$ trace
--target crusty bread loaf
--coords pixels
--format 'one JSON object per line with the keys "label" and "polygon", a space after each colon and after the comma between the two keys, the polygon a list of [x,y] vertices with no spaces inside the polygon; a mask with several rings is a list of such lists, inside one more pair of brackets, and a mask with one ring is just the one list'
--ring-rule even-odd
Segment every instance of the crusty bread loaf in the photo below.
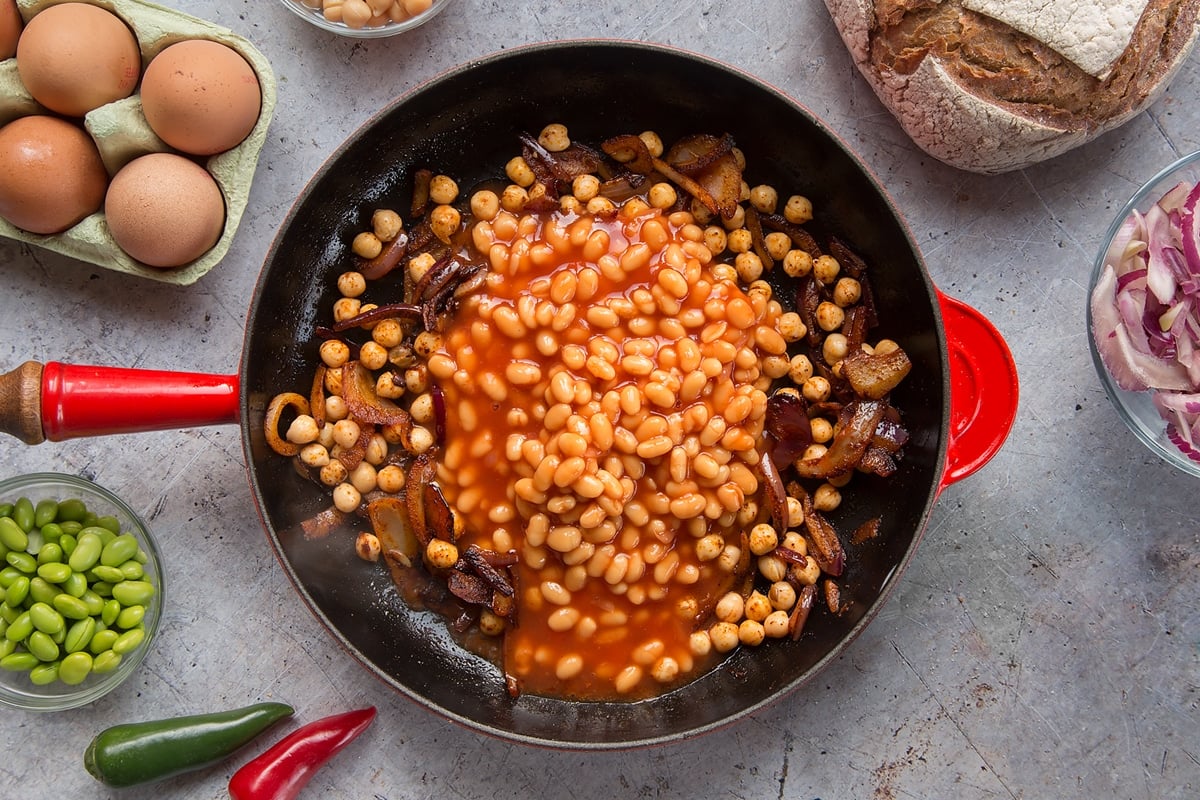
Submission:
{"label": "crusty bread loaf", "polygon": [[1200,0],[865,0],[824,0],[859,70],[913,140],[934,157],[953,166],[980,173],[999,173],[1021,168],[1060,154],[1126,122],[1157,99],[1186,58],[1199,33]]}

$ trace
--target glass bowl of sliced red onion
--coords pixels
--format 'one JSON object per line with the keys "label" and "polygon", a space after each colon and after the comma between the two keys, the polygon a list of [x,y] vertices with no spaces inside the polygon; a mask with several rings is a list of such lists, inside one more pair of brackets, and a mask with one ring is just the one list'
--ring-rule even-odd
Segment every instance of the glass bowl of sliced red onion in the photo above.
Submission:
{"label": "glass bowl of sliced red onion", "polygon": [[1088,329],[1093,359],[1108,396],[1133,433],[1162,459],[1186,473],[1200,477],[1200,151],[1176,160],[1144,184],[1122,208],[1107,231],[1095,264],[1089,288]]}

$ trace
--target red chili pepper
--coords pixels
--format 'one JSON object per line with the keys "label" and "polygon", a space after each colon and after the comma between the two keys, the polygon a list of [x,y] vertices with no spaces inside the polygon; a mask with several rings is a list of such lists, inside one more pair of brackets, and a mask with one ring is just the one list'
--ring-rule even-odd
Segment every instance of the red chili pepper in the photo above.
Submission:
{"label": "red chili pepper", "polygon": [[367,728],[377,715],[374,706],[320,719],[298,728],[257,757],[240,768],[232,777],[229,784],[230,797],[234,800],[293,800],[321,767]]}

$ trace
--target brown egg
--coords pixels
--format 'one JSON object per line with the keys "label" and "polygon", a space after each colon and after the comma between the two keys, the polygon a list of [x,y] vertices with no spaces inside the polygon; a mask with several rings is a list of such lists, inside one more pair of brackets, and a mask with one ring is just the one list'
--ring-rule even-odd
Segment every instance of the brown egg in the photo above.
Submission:
{"label": "brown egg", "polygon": [[172,147],[196,155],[212,155],[229,149],[240,143],[256,125],[261,107],[261,89],[256,75],[247,61],[233,49],[215,41],[196,39],[177,43],[168,47],[151,60],[143,77],[141,96],[145,116],[154,132]]}
{"label": "brown egg", "polygon": [[152,153],[131,161],[113,177],[104,202],[107,223],[116,242],[131,257],[153,267],[176,267],[194,260],[212,248],[221,235],[225,220],[224,200],[219,186],[205,169],[187,158],[172,153]]}
{"label": "brown egg", "polygon": [[130,96],[136,88],[141,70],[141,55],[136,38],[124,21],[109,11],[91,4],[74,2],[48,6],[29,21],[19,39],[16,54],[18,72],[23,84],[37,101],[51,110],[69,116],[80,116],[97,107]]}
{"label": "brown egg", "polygon": [[99,209],[103,201],[108,178],[95,143],[83,129],[59,118],[35,115],[20,118],[0,128],[0,216],[17,227],[36,234],[48,234],[64,231]]}
{"label": "brown egg", "polygon": [[17,43],[23,27],[23,22],[16,4],[15,0],[0,0],[0,59],[12,58],[16,52]]}

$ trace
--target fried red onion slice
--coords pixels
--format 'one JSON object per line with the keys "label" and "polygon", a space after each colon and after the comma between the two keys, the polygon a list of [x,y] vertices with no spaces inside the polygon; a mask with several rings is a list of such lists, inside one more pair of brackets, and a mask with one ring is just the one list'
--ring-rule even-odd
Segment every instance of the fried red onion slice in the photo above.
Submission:
{"label": "fried red onion slice", "polygon": [[770,446],[769,452],[777,465],[787,465],[798,459],[813,442],[811,421],[808,415],[807,403],[800,395],[790,392],[775,392],[768,399],[765,422],[765,428]]}
{"label": "fried red onion slice", "polygon": [[375,390],[375,381],[371,371],[356,361],[350,361],[342,366],[342,390],[347,409],[350,415],[360,422],[381,425],[398,425],[403,428],[411,426],[411,418],[407,411],[385,398],[379,397]]}
{"label": "fried red onion slice", "polygon": [[800,477],[826,479],[846,474],[857,466],[867,448],[886,409],[886,403],[876,400],[863,400],[852,403],[849,409],[849,419],[841,425],[827,449],[820,457],[794,461],[795,468]]}

